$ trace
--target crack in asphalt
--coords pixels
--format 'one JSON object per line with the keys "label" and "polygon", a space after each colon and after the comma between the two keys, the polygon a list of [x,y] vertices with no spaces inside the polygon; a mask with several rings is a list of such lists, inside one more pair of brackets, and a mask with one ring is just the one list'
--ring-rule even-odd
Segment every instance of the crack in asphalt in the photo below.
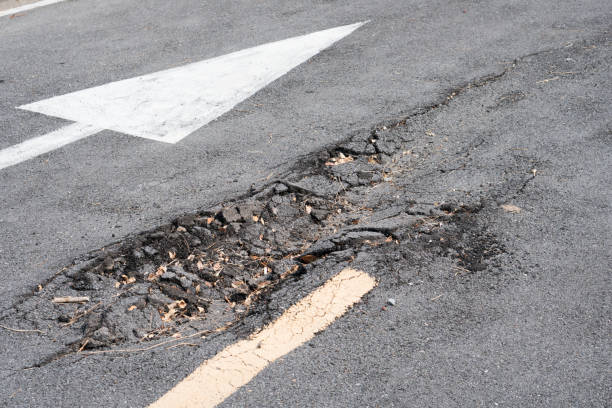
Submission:
{"label": "crack in asphalt", "polygon": [[[392,178],[394,165],[404,171],[424,166],[433,153],[430,147],[420,149],[423,154],[415,157],[416,162],[403,163],[402,148],[396,146],[406,141],[397,133],[417,117],[433,114],[440,108],[446,107],[470,90],[483,87],[500,80],[525,59],[560,49],[534,52],[517,58],[501,72],[490,74],[453,88],[437,101],[414,112],[390,125],[376,125],[365,138],[360,133],[319,151],[307,154],[303,160],[272,180],[253,187],[244,195],[210,210],[180,217],[171,224],[126,239],[84,256],[72,266],[61,270],[41,285],[39,291],[21,298],[0,319],[28,322],[38,329],[45,326],[47,337],[61,340],[70,337],[53,325],[53,320],[66,318],[50,307],[48,300],[54,295],[73,288],[86,275],[103,281],[101,289],[85,286],[93,294],[115,293],[114,285],[125,287],[144,283],[148,285],[148,293],[138,296],[145,301],[122,306],[123,310],[105,310],[96,321],[86,322],[72,329],[71,336],[82,334],[81,339],[67,344],[65,348],[24,369],[38,368],[70,355],[79,355],[85,347],[102,348],[101,352],[113,352],[113,346],[130,339],[130,334],[121,332],[128,309],[135,305],[137,309],[144,308],[158,319],[171,313],[177,302],[186,302],[188,306],[179,309],[180,321],[162,323],[150,339],[159,339],[172,334],[182,334],[178,341],[216,328],[181,333],[180,327],[191,324],[194,316],[206,318],[210,306],[195,289],[212,282],[212,289],[225,300],[233,323],[222,327],[229,329],[251,314],[262,314],[265,322],[273,317],[269,299],[289,278],[298,279],[313,265],[336,253],[348,250],[354,256],[363,247],[378,247],[424,235],[440,234],[440,243],[418,242],[417,249],[454,251],[466,230],[474,236],[476,249],[460,252],[459,263],[469,271],[480,270],[485,259],[496,254],[496,249],[486,256],[478,252],[497,245],[494,240],[467,226],[482,207],[482,203],[441,203],[412,200],[410,206],[391,216],[378,220],[379,224],[401,213],[417,217],[409,226],[370,227],[359,224],[375,211],[360,203],[357,194],[367,194],[382,185],[390,193],[395,186]],[[473,152],[485,143],[484,137],[477,137],[456,153],[464,162],[459,167],[443,170],[436,168],[420,176],[425,178],[440,173],[447,175],[468,165]],[[165,268],[139,276],[131,273],[144,265],[142,260],[135,261],[133,251],[141,251],[152,246],[154,255],[145,255]],[[534,175],[520,182],[519,188],[508,187],[490,195],[499,201],[510,195],[510,200],[523,193],[529,183],[535,179]],[[218,279],[225,269],[236,269],[231,265],[243,265],[251,274],[249,278],[232,275]],[[244,232],[261,222],[260,236],[246,236]],[[403,191],[420,194],[439,194],[435,191],[409,191],[410,185],[403,185]],[[253,284],[248,279],[258,279],[268,273],[272,276]],[[395,144],[391,151],[381,146],[390,140]],[[315,177],[320,177],[314,187],[304,182]],[[291,237],[276,235],[293,227]],[[201,270],[194,260],[208,262]],[[271,266],[278,265],[279,271],[264,272]],[[409,212],[415,206],[424,206],[424,210]],[[256,206],[246,210],[243,216],[240,206]],[[327,165],[331,158],[342,164]],[[454,223],[460,227],[456,232],[449,226]],[[201,251],[188,261],[194,249]],[[126,348],[114,352],[133,352]],[[281,208],[286,214],[274,213]],[[353,160],[343,164],[347,156]],[[253,256],[257,262],[248,263]],[[191,284],[183,284],[182,277]],[[154,298],[164,299],[158,304]],[[94,340],[96,332],[101,340]],[[453,243],[441,244],[446,239]]]}
{"label": "crack in asphalt", "polygon": [[[327,247],[317,253],[300,251],[305,255],[298,254],[300,262],[305,263],[313,262],[310,260],[306,261],[304,257],[314,257],[314,259],[324,257],[336,251],[345,249],[350,247],[357,248],[364,243],[369,243],[370,239],[362,239],[361,236],[370,234],[373,239],[379,239],[377,234],[384,238],[380,233],[381,228],[369,228],[366,226],[355,232],[351,233],[350,231],[344,235],[340,235],[336,234],[336,241],[330,239]],[[284,194],[294,194],[306,197],[314,197],[329,200],[329,192],[323,193],[307,188],[289,180],[281,178],[277,178],[265,184],[257,189],[252,189],[249,193],[250,198],[270,197],[277,193],[279,189],[278,186],[284,186],[286,191],[280,191]],[[38,362],[22,369],[30,369],[39,368],[72,354],[78,354],[86,347],[90,347],[94,344],[95,337],[86,334],[83,340],[69,343],[62,349],[45,357]],[[443,101],[431,106],[430,111],[440,106],[448,104],[454,98],[463,92],[463,91],[472,87],[482,86],[503,76],[505,72],[500,74],[489,75],[483,78],[458,88],[449,94]],[[27,321],[33,323],[37,328],[41,326],[38,320],[42,317],[44,321],[48,321],[44,316],[40,316],[37,309],[40,309],[40,301],[35,301],[31,306],[16,314],[22,322]],[[45,283],[39,294],[49,293],[48,289],[58,277],[68,276],[67,271],[78,278],[84,269],[79,269],[78,264],[70,268],[65,268]],[[96,258],[90,258],[104,260],[101,264],[94,266],[93,270],[100,270],[102,274],[109,269],[104,263],[112,265],[111,270],[118,262],[110,260],[107,250],[103,250],[101,255],[98,253]],[[215,212],[211,212],[202,215],[210,215],[206,219],[207,225],[210,224],[211,214],[216,221],[217,219],[228,224],[220,225],[220,228],[226,228],[231,226],[233,220],[221,210]],[[76,330],[82,330],[86,333],[91,333],[104,330],[95,328],[100,326],[93,326],[93,328],[88,328],[88,322]],[[26,302],[36,299],[37,293],[28,298],[25,298],[14,306],[13,314]],[[77,321],[85,315],[89,313],[88,311],[81,311],[74,316],[70,321]],[[191,252],[191,248],[184,235],[180,235],[180,238],[187,250],[187,252]],[[60,337],[56,331],[52,333],[46,333],[45,335],[51,338],[56,338]],[[367,141],[374,146],[379,153],[376,143],[376,139],[371,138]],[[52,293],[58,293],[64,285],[60,284],[58,288],[53,288]],[[163,315],[168,309],[167,305],[158,311]],[[101,316],[101,320],[107,320],[107,313],[103,312]],[[171,254],[176,252],[176,248],[168,248],[167,251]],[[91,267],[92,263],[85,261],[85,268]],[[187,296],[188,292],[180,292],[177,296]],[[118,299],[129,290],[119,295],[112,295]],[[389,233],[395,228],[391,226],[385,232]],[[110,325],[112,331],[113,325],[121,325],[120,321]],[[337,201],[340,192],[335,194],[334,201]],[[180,222],[176,222],[176,229],[181,228]],[[339,153],[339,149],[335,150],[330,150],[330,153]],[[105,309],[109,307],[108,301],[101,309]],[[343,189],[342,193],[346,193],[347,186],[343,185]],[[397,124],[406,124],[406,119]],[[165,266],[162,275],[166,275],[166,268]],[[33,317],[28,316],[28,313],[35,313]],[[102,342],[101,344],[106,346],[111,344]],[[320,241],[315,238],[313,242],[319,243]],[[321,232],[317,232],[315,236],[319,236]],[[374,175],[377,171],[370,171]],[[227,206],[223,206],[223,208],[232,208]],[[354,233],[354,238],[349,235]],[[70,284],[70,279],[65,281]],[[130,257],[127,253],[124,257]],[[128,275],[122,274],[120,275],[125,277]],[[168,265],[172,264],[172,262],[165,264]],[[336,182],[340,179],[336,177]],[[316,224],[311,222],[311,226]],[[373,131],[372,135],[377,134]],[[304,178],[303,174],[299,177]],[[4,319],[8,316],[5,314]],[[250,220],[242,220],[247,222]],[[196,299],[195,303],[199,303]],[[296,201],[294,196],[293,201]],[[228,296],[225,296],[226,301]],[[107,333],[110,330],[106,329]],[[270,290],[269,287],[266,292]],[[298,246],[304,246],[303,244]],[[103,328],[107,326],[101,326]],[[179,294],[184,293],[184,295]]]}

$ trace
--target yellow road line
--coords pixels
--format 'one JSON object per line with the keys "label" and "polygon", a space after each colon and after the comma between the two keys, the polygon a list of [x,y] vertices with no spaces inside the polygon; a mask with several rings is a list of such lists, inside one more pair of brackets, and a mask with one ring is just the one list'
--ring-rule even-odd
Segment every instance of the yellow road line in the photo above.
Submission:
{"label": "yellow road line", "polygon": [[280,357],[290,352],[312,338],[315,334],[328,326],[376,285],[376,280],[364,272],[347,268],[332,278],[319,288],[292,306],[277,320],[249,338],[229,346],[205,362],[166,394],[150,406],[151,408],[206,407],[213,407],[222,402],[239,388],[246,384],[268,365]]}

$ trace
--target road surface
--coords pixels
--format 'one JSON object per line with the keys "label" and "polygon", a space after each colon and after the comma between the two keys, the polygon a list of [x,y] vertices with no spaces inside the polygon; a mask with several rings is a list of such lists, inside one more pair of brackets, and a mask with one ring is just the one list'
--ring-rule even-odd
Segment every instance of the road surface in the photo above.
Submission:
{"label": "road surface", "polygon": [[[610,399],[610,273],[611,267],[610,166],[610,25],[612,9],[608,1],[490,1],[485,4],[462,1],[315,1],[146,2],[77,0],[57,3],[0,17],[0,149],[4,150],[70,125],[68,120],[16,108],[85,89],[152,74],[274,42],[360,22],[368,22],[335,42],[174,144],[101,128],[90,136],[0,170],[0,213],[1,399],[6,406],[145,406],[157,400],[201,364],[263,323],[254,315],[241,330],[232,330],[187,346],[121,354],[73,355],[55,360],[62,341],[43,333],[59,324],[45,316],[45,307],[29,310],[31,323],[16,319],[21,304],[64,267],[89,253],[194,211],[205,210],[248,193],[250,187],[285,174],[306,174],[313,165],[308,156],[358,137],[366,141],[374,129],[382,132],[400,123],[390,152],[378,151],[382,160],[419,154],[420,160],[401,164],[393,182],[402,194],[348,189],[357,204],[376,209],[413,202],[479,202],[476,228],[455,236],[456,242],[470,242],[470,233],[504,251],[484,267],[449,265],[449,253],[409,247],[413,256],[384,245],[354,252],[352,266],[375,276],[379,285],[329,328],[273,363],[224,402],[220,406],[608,406]],[[277,316],[347,264],[322,262],[309,269],[305,279],[283,282],[270,301]]]}

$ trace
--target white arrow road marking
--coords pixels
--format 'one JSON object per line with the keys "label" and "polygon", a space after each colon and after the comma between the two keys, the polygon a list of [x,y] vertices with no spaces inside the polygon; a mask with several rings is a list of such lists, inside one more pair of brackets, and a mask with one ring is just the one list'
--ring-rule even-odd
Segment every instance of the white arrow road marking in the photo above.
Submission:
{"label": "white arrow road marking", "polygon": [[[352,32],[365,23],[356,23],[270,43],[210,59],[146,75],[110,83],[24,105],[18,108],[48,115],[99,128],[169,143],[176,143],[194,131],[232,109],[236,105],[286,73]],[[0,163],[10,161],[4,157],[10,148],[0,151]],[[45,135],[54,140],[62,130]],[[40,136],[37,143],[42,143],[45,136]],[[53,143],[44,139],[44,144],[49,146]]]}
{"label": "white arrow road marking", "polygon": [[277,359],[287,354],[314,337],[316,333],[322,331],[357,302],[376,285],[376,280],[365,272],[348,268],[343,270],[309,295],[291,307],[274,322],[249,338],[230,345],[213,357],[205,362],[155,403],[151,404],[149,408],[186,408],[190,407],[211,408],[222,402],[239,388],[249,382],[266,367]]}
{"label": "white arrow road marking", "polygon": [[164,142],[175,143],[199,128],[232,109],[237,104],[359,27],[363,23],[357,23],[262,45],[222,56],[151,74],[115,82],[21,106],[19,108],[82,123],[86,123],[127,134]]}
{"label": "white arrow road marking", "polygon": [[2,11],[0,11],[0,17],[11,15],[29,10],[36,8],[45,6],[65,1],[66,0],[43,0],[41,1],[17,7]]}

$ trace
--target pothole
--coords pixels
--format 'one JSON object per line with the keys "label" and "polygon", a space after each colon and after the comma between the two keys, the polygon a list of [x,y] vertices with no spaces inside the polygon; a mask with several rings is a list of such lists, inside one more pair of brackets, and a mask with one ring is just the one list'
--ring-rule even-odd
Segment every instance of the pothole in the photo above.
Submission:
{"label": "pothole", "polygon": [[[166,225],[131,237],[93,253],[84,261],[68,267],[16,306],[4,320],[16,322],[25,329],[34,329],[62,344],[66,350],[61,354],[102,350],[126,343],[143,346],[155,340],[201,336],[226,330],[258,309],[258,304],[267,301],[267,295],[288,279],[305,273],[308,265],[331,255],[339,261],[350,262],[362,246],[376,248],[385,246],[412,245],[430,253],[455,259],[459,268],[471,273],[486,268],[484,260],[497,255],[494,237],[467,227],[469,218],[477,214],[481,203],[434,202],[422,203],[397,194],[403,189],[394,183],[394,177],[418,165],[435,146],[426,139],[415,141],[413,136],[391,131],[405,125],[407,120],[354,136],[341,143],[310,155],[285,174],[251,190],[243,197],[209,210],[183,216]],[[450,96],[431,106],[430,111],[443,106],[462,91],[454,90]],[[492,80],[488,77],[463,88],[469,89]]]}

